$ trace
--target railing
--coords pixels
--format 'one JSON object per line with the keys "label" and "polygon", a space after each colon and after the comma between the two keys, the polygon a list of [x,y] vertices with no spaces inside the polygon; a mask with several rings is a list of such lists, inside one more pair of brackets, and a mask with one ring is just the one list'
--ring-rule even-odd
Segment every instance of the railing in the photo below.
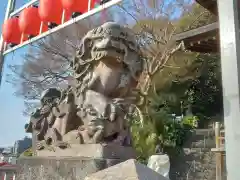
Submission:
{"label": "railing", "polygon": [[39,0],[31,0],[31,1],[22,6],[18,9],[14,10],[14,12],[10,13],[10,17],[14,16],[18,14],[24,9],[32,5],[33,5],[37,4]]}
{"label": "railing", "polygon": [[18,167],[14,165],[10,166],[9,164],[7,167],[0,167],[0,179],[3,180],[14,180],[16,179],[16,175],[17,169]]}
{"label": "railing", "polygon": [[5,172],[1,177],[0,175],[1,179],[2,180],[16,180],[16,174],[14,173],[9,174],[11,173],[7,173]]}

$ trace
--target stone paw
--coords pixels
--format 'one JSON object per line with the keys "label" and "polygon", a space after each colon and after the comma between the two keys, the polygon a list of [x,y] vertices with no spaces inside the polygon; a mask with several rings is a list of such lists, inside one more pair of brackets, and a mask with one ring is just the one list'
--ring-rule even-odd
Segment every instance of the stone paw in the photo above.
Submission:
{"label": "stone paw", "polygon": [[41,150],[46,149],[50,151],[54,151],[55,153],[55,148],[51,146],[53,145],[48,145],[44,140],[37,143],[37,150]]}
{"label": "stone paw", "polygon": [[39,141],[41,142],[37,142],[36,147],[37,150],[42,150],[46,148],[46,143],[43,141]]}
{"label": "stone paw", "polygon": [[55,144],[55,146],[60,147],[58,148],[63,149],[70,148],[71,147],[69,143],[61,141],[57,141]]}

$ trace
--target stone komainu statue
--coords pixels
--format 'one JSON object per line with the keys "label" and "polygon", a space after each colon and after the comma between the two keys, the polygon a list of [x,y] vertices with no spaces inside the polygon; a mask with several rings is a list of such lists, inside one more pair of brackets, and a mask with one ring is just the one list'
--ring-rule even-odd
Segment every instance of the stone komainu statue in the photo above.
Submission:
{"label": "stone komainu statue", "polygon": [[[104,144],[116,144],[124,146],[130,145],[129,130],[126,117],[129,107],[137,99],[132,93],[138,82],[139,75],[142,73],[143,63],[140,57],[140,51],[135,39],[132,31],[128,28],[112,22],[108,22],[99,27],[88,32],[83,38],[76,56],[71,64],[74,72],[75,85],[62,92],[55,89],[48,90],[43,96],[41,100],[41,108],[36,111],[32,116],[26,132],[31,132],[30,129],[38,132],[39,149],[49,148],[50,147],[71,148],[71,144],[88,144],[92,143],[96,144],[100,143]],[[55,93],[49,93],[50,91]]]}

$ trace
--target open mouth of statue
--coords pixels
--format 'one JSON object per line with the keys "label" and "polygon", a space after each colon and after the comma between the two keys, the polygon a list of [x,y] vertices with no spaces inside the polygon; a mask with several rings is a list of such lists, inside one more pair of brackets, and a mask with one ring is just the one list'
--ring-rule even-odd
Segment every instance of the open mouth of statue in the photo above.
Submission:
{"label": "open mouth of statue", "polygon": [[107,51],[112,52],[110,51],[115,52],[119,54],[123,54],[121,55],[125,54],[125,50],[123,50],[112,46],[110,47],[98,48],[97,52],[98,51]]}
{"label": "open mouth of statue", "polygon": [[124,55],[125,53],[125,45],[123,43],[119,42],[118,41],[111,38],[109,39],[110,38],[106,38],[99,41],[96,41],[94,49],[97,51],[101,51],[101,52],[105,51],[106,53],[110,52],[112,53],[114,52],[120,55]]}

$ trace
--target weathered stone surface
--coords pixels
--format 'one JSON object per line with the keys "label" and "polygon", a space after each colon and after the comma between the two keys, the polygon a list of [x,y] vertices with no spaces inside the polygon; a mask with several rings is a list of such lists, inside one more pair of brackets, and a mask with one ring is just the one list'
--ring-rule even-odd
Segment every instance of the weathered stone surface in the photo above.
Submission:
{"label": "weathered stone surface", "polygon": [[128,159],[135,158],[135,152],[133,148],[131,147],[124,147],[124,146],[105,144],[107,145],[95,144],[87,144],[81,145],[77,144],[73,144],[70,148],[64,149],[59,148],[55,148],[55,151],[42,150],[37,152],[37,156],[42,157],[85,157],[89,158],[118,159],[126,160]]}
{"label": "weathered stone surface", "polygon": [[94,173],[111,166],[123,161],[119,159],[98,159],[78,157],[66,158],[49,157],[47,158],[33,157],[29,158],[25,157],[21,157],[18,161],[19,168],[18,170],[16,179],[19,180],[82,180],[88,175]]}
{"label": "weathered stone surface", "polygon": [[[136,105],[140,95],[136,89],[138,83],[139,77],[143,70],[143,61],[140,57],[140,50],[133,32],[128,28],[112,22],[108,22],[88,32],[83,38],[74,59],[71,63],[73,74],[74,83],[65,90],[61,91],[55,88],[51,88],[43,92],[41,99],[41,107],[34,112],[25,128],[26,132],[36,134],[36,151],[55,151],[61,154],[59,148],[64,149],[68,154],[73,153],[72,156],[75,156],[77,148],[71,149],[72,145],[79,144],[112,144],[124,146],[131,146],[130,133],[127,116],[130,108],[133,104]],[[43,152],[35,152],[38,154]]]}
{"label": "weathered stone surface", "polygon": [[93,174],[86,177],[85,180],[169,180],[154,171],[146,166],[140,163],[133,159],[131,159],[126,161],[108,168]]}
{"label": "weathered stone surface", "polygon": [[168,155],[166,154],[155,154],[157,155],[153,155],[149,157],[147,166],[151,169],[165,177],[169,179],[170,163],[170,159]]}

